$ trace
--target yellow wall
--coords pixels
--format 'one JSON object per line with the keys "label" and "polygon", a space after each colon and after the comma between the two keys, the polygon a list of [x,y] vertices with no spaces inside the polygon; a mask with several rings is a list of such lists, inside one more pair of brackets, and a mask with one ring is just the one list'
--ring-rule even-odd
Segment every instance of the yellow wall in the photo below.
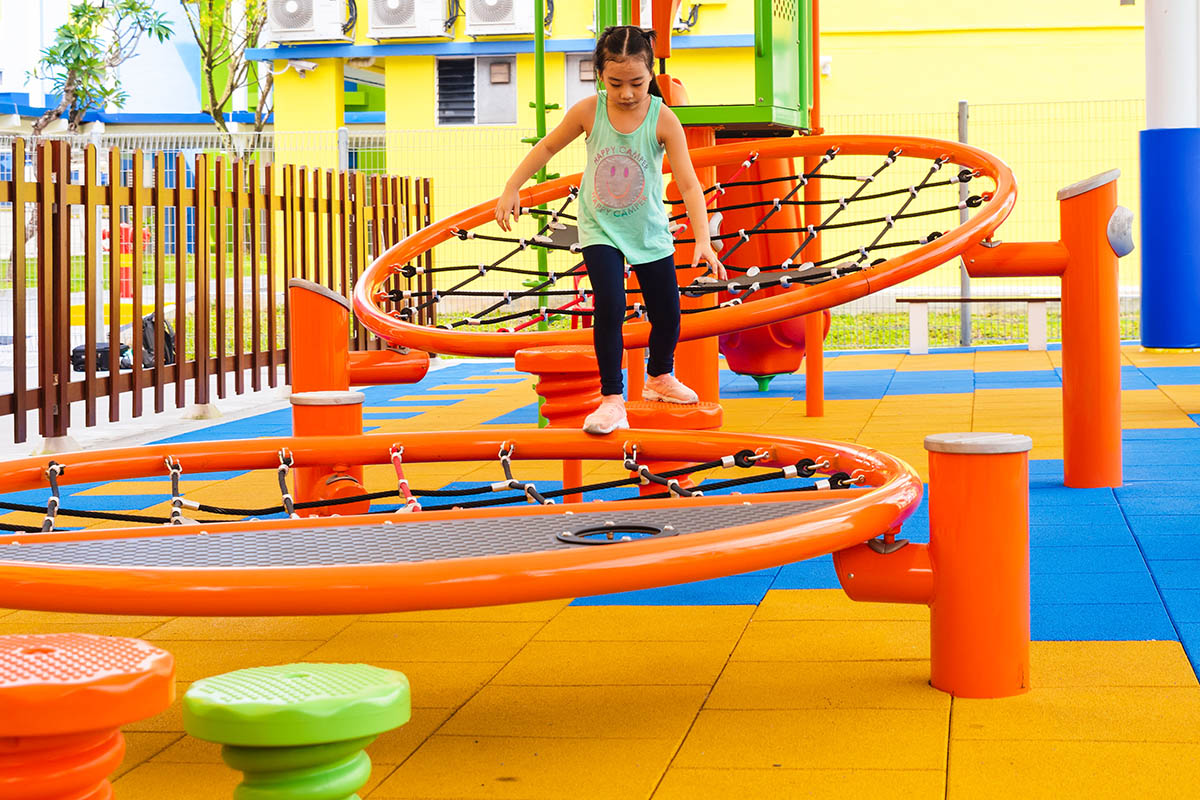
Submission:
{"label": "yellow wall", "polygon": [[323,168],[337,168],[337,146],[336,131],[344,123],[344,67],[341,59],[319,59],[317,68],[301,77],[293,68],[282,71],[287,61],[274,61],[274,68],[277,73],[274,83],[274,129],[276,136],[276,164],[290,163]]}

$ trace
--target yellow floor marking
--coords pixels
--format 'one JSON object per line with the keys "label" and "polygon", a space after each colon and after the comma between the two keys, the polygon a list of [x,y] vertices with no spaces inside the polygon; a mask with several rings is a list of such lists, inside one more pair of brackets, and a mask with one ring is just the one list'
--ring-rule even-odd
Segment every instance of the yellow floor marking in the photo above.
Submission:
{"label": "yellow floor marking", "polygon": [[494,684],[521,685],[601,685],[613,683],[617,676],[637,676],[638,684],[653,685],[713,684],[726,661],[732,644],[727,641],[662,642],[658,641],[624,642],[560,642],[535,640],[523,648],[496,677]]}
{"label": "yellow floor marking", "polygon": [[875,800],[890,797],[912,800],[945,800],[944,773],[940,770],[919,770],[896,768],[874,770],[854,769],[708,769],[671,767],[653,796],[654,800],[727,800],[734,797],[757,798],[805,798],[809,800]]}
{"label": "yellow floor marking", "polygon": [[947,780],[947,797],[951,800],[1010,800],[1014,798],[1086,798],[1090,800],[1128,800],[1132,798],[1179,798],[1194,795],[1193,789],[1200,783],[1200,747],[1193,743],[1078,741],[955,741],[950,744],[950,765]]}
{"label": "yellow floor marking", "polygon": [[[946,759],[946,730],[949,707],[935,710],[891,709],[702,710],[673,763],[673,767],[818,769],[889,769],[901,764],[910,769],[945,769]],[[878,746],[887,741],[886,749]]]}

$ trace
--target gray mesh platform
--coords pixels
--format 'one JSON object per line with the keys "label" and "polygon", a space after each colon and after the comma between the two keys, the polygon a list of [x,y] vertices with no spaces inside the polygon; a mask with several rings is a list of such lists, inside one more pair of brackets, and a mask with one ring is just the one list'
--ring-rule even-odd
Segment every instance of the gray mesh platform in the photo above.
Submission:
{"label": "gray mesh platform", "polygon": [[0,562],[105,566],[125,568],[248,568],[379,564],[442,560],[566,549],[629,546],[621,542],[609,545],[568,544],[557,540],[556,535],[612,523],[619,532],[621,525],[673,526],[676,536],[789,517],[845,501],[822,500],[625,510],[422,522],[417,520],[390,525],[380,524],[222,532],[219,524],[204,527],[209,533],[101,540],[11,544],[0,546]]}

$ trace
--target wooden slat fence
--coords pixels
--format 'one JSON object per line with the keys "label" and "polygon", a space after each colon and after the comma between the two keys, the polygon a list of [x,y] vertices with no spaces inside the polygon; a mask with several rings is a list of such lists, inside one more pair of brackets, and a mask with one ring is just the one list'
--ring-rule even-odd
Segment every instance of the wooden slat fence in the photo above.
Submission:
{"label": "wooden slat fence", "polygon": [[[97,425],[97,400],[106,396],[110,421],[143,415],[143,390],[150,389],[154,412],[163,412],[173,384],[174,405],[208,404],[219,398],[278,385],[281,365],[289,382],[287,342],[291,324],[286,289],[288,278],[302,276],[349,297],[357,278],[378,254],[432,219],[430,179],[262,164],[217,154],[196,154],[190,165],[180,153],[154,153],[148,169],[142,151],[132,152],[132,170],[121,168],[130,155],[111,148],[105,173],[94,145],[83,150],[82,167],[73,174],[71,145],[63,141],[27,142],[18,138],[12,143],[12,179],[0,182],[0,203],[12,203],[11,306],[13,354],[12,392],[0,395],[0,415],[14,415],[14,441],[27,441],[27,411],[36,410],[42,437],[66,436],[72,423],[71,403],[82,401],[84,425]],[[98,341],[129,344],[132,366],[121,367],[117,346],[104,369],[99,369]],[[383,344],[356,322],[350,334],[352,349],[377,349]],[[103,251],[101,234],[124,222],[133,227],[127,245],[113,232],[111,252]],[[392,278],[396,288],[431,291],[431,278],[427,271],[414,279]],[[31,212],[36,222],[36,270],[30,270],[25,225]],[[142,317],[153,312],[152,354],[143,350]],[[84,370],[71,371],[73,340],[82,338]],[[29,147],[36,148],[37,169],[31,179],[22,167]],[[169,325],[173,323],[176,355],[172,364],[164,357]],[[72,217],[78,233],[82,211],[82,252],[72,252]],[[31,320],[26,306],[36,274],[36,317]],[[102,313],[100,300],[108,310],[127,308],[124,326],[121,313]],[[36,357],[36,386],[27,380]],[[436,311],[430,310],[421,321],[433,325]]]}

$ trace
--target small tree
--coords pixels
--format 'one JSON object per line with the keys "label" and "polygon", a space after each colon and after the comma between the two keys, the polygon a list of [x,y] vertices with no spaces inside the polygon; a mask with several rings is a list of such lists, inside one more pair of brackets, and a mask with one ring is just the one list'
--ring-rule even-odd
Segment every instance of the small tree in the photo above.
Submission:
{"label": "small tree", "polygon": [[255,106],[254,131],[261,132],[272,110],[270,98],[273,78],[269,68],[252,69],[252,63],[246,59],[246,50],[255,46],[266,22],[267,4],[265,0],[180,0],[200,52],[202,85],[202,109],[211,116],[216,127],[224,134],[229,132],[223,115],[238,90],[256,83],[259,92]]}
{"label": "small tree", "polygon": [[70,7],[67,22],[56,30],[54,42],[43,50],[35,68],[29,73],[31,78],[52,80],[54,92],[61,95],[58,105],[46,111],[33,125],[33,134],[37,136],[52,122],[66,115],[72,132],[77,132],[86,110],[110,106],[122,108],[127,98],[120,84],[117,68],[134,55],[143,35],[162,42],[174,33],[163,13],[155,11],[151,3],[143,0],[101,0],[98,4],[88,0],[81,0]]}

